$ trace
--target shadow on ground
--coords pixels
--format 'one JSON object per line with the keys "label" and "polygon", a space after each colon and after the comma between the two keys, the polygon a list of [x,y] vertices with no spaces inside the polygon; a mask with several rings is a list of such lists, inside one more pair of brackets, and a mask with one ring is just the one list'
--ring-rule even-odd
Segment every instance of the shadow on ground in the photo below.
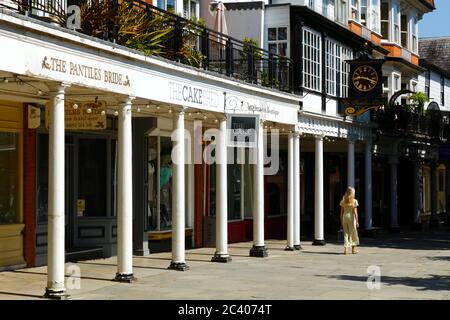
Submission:
{"label": "shadow on ground", "polygon": [[[380,280],[382,285],[392,286],[399,285],[413,287],[420,291],[450,291],[450,276],[434,275],[430,275],[429,278],[402,277],[381,276]],[[369,277],[365,276],[343,275],[336,275],[328,276],[318,275],[318,277],[325,277],[333,279],[343,280],[350,281],[367,282]]]}

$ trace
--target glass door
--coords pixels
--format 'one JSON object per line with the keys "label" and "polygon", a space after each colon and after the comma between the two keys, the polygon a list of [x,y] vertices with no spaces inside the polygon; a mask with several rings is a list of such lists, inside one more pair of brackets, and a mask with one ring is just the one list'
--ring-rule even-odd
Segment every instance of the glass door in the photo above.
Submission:
{"label": "glass door", "polygon": [[171,230],[172,224],[172,187],[173,183],[172,178],[173,174],[171,157],[172,145],[171,137],[168,135],[154,135],[150,135],[147,140],[147,145],[148,149],[147,156],[148,195],[147,215],[148,219],[148,231],[160,231]]}

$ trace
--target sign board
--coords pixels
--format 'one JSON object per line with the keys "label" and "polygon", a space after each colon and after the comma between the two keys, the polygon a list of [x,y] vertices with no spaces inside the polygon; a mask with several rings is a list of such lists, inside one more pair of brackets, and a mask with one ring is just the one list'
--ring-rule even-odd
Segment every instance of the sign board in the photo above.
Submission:
{"label": "sign board", "polygon": [[[106,120],[106,102],[101,101],[97,102],[84,103],[79,105],[75,108],[73,104],[66,102],[64,110],[65,120],[65,130],[101,130],[106,129],[107,125]],[[49,109],[47,104],[46,106],[46,128],[48,128],[49,114]]]}
{"label": "sign board", "polygon": [[259,126],[259,115],[235,115],[228,115],[227,126],[228,135],[227,133],[228,141],[228,147],[257,148],[257,134]]}
{"label": "sign board", "polygon": [[341,103],[344,108],[344,114],[351,116],[359,116],[371,109],[380,107],[384,105],[386,101],[383,97],[382,72],[383,59],[372,59],[366,54],[361,54],[358,59],[345,61],[350,65],[350,71],[348,80],[349,86],[347,99],[342,99]]}

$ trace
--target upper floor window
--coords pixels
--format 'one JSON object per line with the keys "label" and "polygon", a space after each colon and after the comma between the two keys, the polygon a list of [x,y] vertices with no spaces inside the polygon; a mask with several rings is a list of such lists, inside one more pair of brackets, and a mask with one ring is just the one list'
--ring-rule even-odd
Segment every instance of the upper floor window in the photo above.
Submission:
{"label": "upper floor window", "polygon": [[407,15],[401,15],[401,43],[402,47],[407,48],[408,48],[408,20]]}
{"label": "upper floor window", "polygon": [[335,0],[323,0],[322,12],[323,16],[327,17],[331,19],[334,19],[335,5]]}
{"label": "upper floor window", "polygon": [[183,16],[188,19],[193,17],[197,17],[197,1],[191,0],[183,0]]}
{"label": "upper floor window", "polygon": [[371,0],[370,9],[370,26],[372,30],[378,33],[380,33],[380,13],[379,15],[380,9],[380,0]]}
{"label": "upper floor window", "polygon": [[431,74],[430,70],[426,70],[425,75],[425,93],[428,98],[430,98],[430,86]]}
{"label": "upper floor window", "polygon": [[288,31],[287,27],[275,27],[271,28],[268,28],[268,48],[270,52],[280,55],[285,56],[289,55],[288,54],[287,50],[288,44]]}
{"label": "upper floor window", "polygon": [[393,15],[394,13],[393,22],[393,34],[394,32],[393,41],[396,43],[400,43],[400,5],[399,3],[395,3],[393,7]]}
{"label": "upper floor window", "polygon": [[322,50],[321,39],[321,35],[318,33],[308,29],[304,27],[303,32],[303,73],[302,75],[303,85],[305,88],[317,91],[322,91],[321,80],[321,66],[322,62],[321,55]]}
{"label": "upper floor window", "polygon": [[336,0],[338,1],[336,9],[337,11],[337,20],[342,23],[347,24],[348,18],[348,5],[347,0]]}
{"label": "upper floor window", "polygon": [[389,4],[387,1],[383,1],[381,4],[381,31],[382,39],[388,40],[389,38]]}
{"label": "upper floor window", "polygon": [[441,76],[441,105],[444,106],[445,102],[445,77],[443,76]]}
{"label": "upper floor window", "polygon": [[360,21],[364,26],[368,26],[368,20],[367,22],[368,16],[368,5],[367,1],[369,0],[361,0],[360,5]]}
{"label": "upper floor window", "polygon": [[418,21],[417,17],[414,17],[413,20],[412,33],[411,37],[412,39],[412,43],[411,48],[413,52],[417,53],[418,51]]}
{"label": "upper floor window", "polygon": [[360,21],[359,0],[351,0],[351,19],[356,21]]}
{"label": "upper floor window", "polygon": [[170,12],[174,12],[175,10],[175,0],[157,0],[157,7],[161,8],[162,9]]}

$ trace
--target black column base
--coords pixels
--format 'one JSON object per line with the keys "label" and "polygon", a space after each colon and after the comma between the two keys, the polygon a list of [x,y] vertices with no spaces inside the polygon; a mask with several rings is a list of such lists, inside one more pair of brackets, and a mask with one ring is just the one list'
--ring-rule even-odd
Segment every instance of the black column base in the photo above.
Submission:
{"label": "black column base", "polygon": [[45,291],[44,298],[56,300],[68,300],[70,297],[71,296],[67,294],[65,290],[55,290],[46,288]]}
{"label": "black column base", "polygon": [[398,227],[390,227],[389,230],[390,233],[395,234],[400,233],[400,228]]}
{"label": "black column base", "polygon": [[214,254],[214,255],[211,260],[211,262],[227,263],[232,261],[232,260],[231,256],[227,255],[226,256],[218,254]]}
{"label": "black column base", "polygon": [[268,255],[268,254],[267,250],[265,246],[253,246],[251,250],[250,248],[250,257],[267,257]]}
{"label": "black column base", "polygon": [[413,231],[422,231],[422,223],[418,222],[414,222],[416,223],[413,223],[412,227]]}
{"label": "black column base", "polygon": [[430,219],[430,223],[429,224],[430,228],[438,228],[439,226],[439,219]]}
{"label": "black column base", "polygon": [[372,238],[374,237],[374,233],[373,229],[366,229],[368,230],[364,230],[363,229],[362,234],[363,237]]}
{"label": "black column base", "polygon": [[295,247],[292,247],[286,246],[284,250],[285,251],[295,251]]}
{"label": "black column base", "polygon": [[294,245],[294,249],[297,250],[301,250],[302,248],[300,244],[298,245]]}
{"label": "black column base", "polygon": [[114,281],[124,283],[131,283],[136,281],[137,280],[134,276],[133,274],[119,274],[118,272],[113,280]]}
{"label": "black column base", "polygon": [[179,271],[185,271],[189,270],[189,266],[185,263],[183,262],[179,263],[171,261],[170,266],[169,265],[168,269]]}
{"label": "black column base", "polygon": [[317,246],[325,246],[326,244],[325,240],[317,240],[315,239],[312,244],[312,245]]}

